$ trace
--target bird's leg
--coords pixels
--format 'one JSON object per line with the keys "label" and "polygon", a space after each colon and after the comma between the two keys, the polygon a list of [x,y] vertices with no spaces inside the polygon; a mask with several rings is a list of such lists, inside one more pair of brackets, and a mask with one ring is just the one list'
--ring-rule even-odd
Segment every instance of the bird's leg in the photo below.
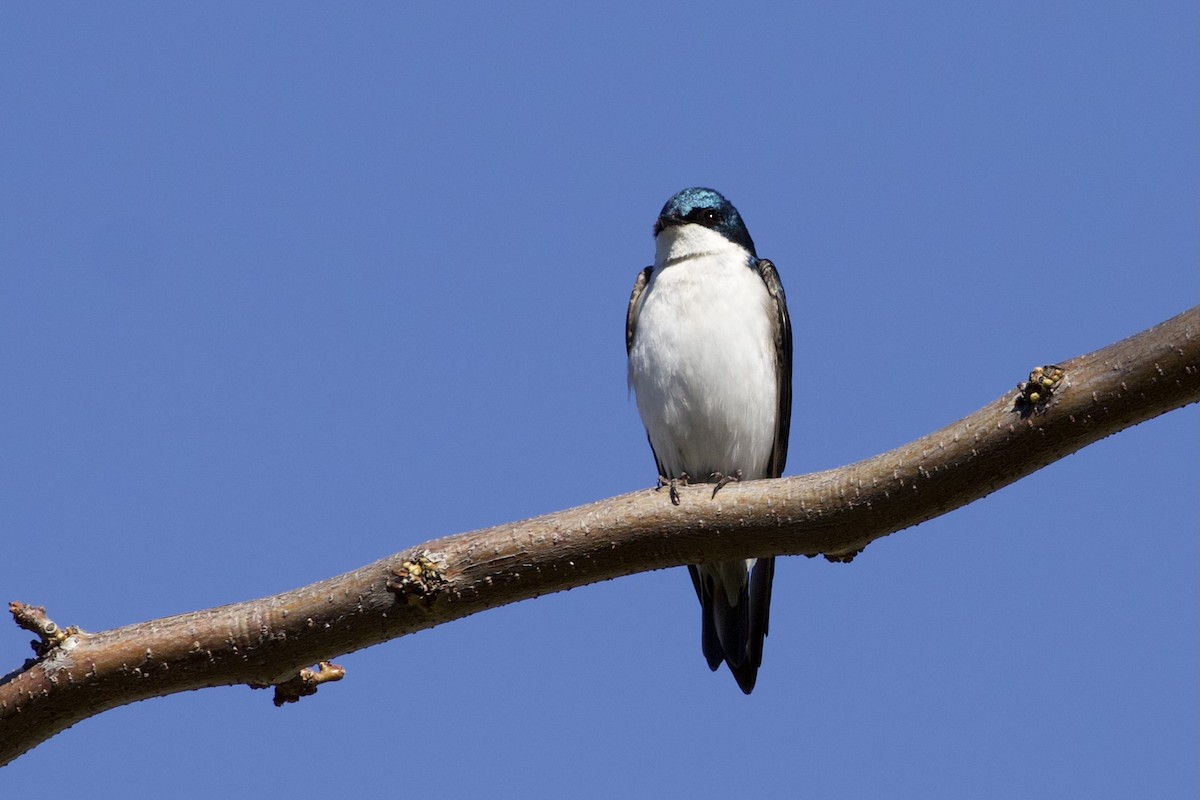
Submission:
{"label": "bird's leg", "polygon": [[677,485],[688,486],[689,478],[686,472],[679,474],[678,479],[674,478],[667,478],[662,475],[658,476],[658,482],[656,487],[656,491],[666,486],[669,488],[669,497],[672,504],[678,506],[680,503]]}
{"label": "bird's leg", "polygon": [[734,474],[730,475],[719,473],[712,473],[710,479],[716,480],[716,484],[710,497],[714,498],[719,490],[731,482],[741,482],[743,475],[742,470],[738,469]]}

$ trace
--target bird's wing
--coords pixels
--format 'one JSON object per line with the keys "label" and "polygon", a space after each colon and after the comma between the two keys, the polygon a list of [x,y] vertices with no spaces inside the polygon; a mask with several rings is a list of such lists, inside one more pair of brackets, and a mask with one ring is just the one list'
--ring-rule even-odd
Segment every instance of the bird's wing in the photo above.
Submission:
{"label": "bird's wing", "polygon": [[[766,259],[758,259],[756,268],[766,287],[771,298],[774,311],[773,327],[775,342],[777,382],[778,391],[775,441],[768,467],[768,477],[780,477],[785,467],[790,429],[792,398],[792,331],[783,288],[774,264]],[[635,299],[639,292],[639,287],[635,287]]]}
{"label": "bird's wing", "polygon": [[627,355],[631,348],[635,332],[638,316],[641,306],[640,300],[649,280],[653,267],[649,266],[639,272],[632,291],[627,312],[626,329],[626,339]]}

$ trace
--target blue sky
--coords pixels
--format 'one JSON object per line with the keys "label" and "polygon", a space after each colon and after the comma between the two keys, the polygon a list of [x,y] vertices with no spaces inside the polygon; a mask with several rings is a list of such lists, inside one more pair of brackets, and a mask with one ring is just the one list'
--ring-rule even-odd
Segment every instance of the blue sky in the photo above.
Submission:
{"label": "blue sky", "polygon": [[[652,485],[656,469],[626,387],[622,323],[633,277],[652,257],[651,223],[664,201],[684,185],[713,185],[739,206],[761,254],[779,265],[796,331],[795,402],[788,475],[835,467],[887,450],[968,414],[1014,386],[1032,367],[1095,350],[1197,303],[1200,53],[1196,3],[916,3],[643,4],[407,6],[396,4],[8,4],[0,14],[0,470],[0,599],[45,604],[55,621],[95,630],[270,594],[333,575],[434,537],[544,513]],[[698,606],[683,569],[634,576],[496,610],[338,659],[349,678],[285,710],[245,686],[189,693],[120,708],[79,724],[0,772],[6,797],[44,791],[48,775],[87,776],[91,796],[246,796],[436,790],[464,797],[1188,797],[1199,791],[1198,411],[1192,407],[1107,439],[965,509],[874,544],[849,566],[795,557],[779,563],[763,670],[751,698],[701,659]],[[0,624],[6,672],[27,656],[29,634]]]}

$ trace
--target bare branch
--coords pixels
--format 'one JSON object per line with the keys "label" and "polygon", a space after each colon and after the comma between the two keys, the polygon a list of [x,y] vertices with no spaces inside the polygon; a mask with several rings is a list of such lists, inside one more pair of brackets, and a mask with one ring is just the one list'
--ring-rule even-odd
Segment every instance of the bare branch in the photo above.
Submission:
{"label": "bare branch", "polygon": [[202,687],[238,684],[277,687],[276,702],[286,702],[316,691],[318,683],[341,678],[341,669],[326,663],[314,671],[308,665],[500,605],[624,575],[706,560],[769,555],[819,554],[846,561],[872,541],[970,503],[1108,435],[1200,399],[1200,310],[1199,306],[1142,333],[1091,354],[1035,370],[1018,387],[972,415],[891,452],[829,472],[728,486],[712,499],[710,487],[678,487],[681,505],[673,506],[664,494],[649,489],[533,519],[432,541],[340,576],[275,596],[96,633],[55,626],[40,610],[13,603],[18,623],[39,633],[35,657],[0,681],[0,763],[5,763],[82,719],[125,703]]}

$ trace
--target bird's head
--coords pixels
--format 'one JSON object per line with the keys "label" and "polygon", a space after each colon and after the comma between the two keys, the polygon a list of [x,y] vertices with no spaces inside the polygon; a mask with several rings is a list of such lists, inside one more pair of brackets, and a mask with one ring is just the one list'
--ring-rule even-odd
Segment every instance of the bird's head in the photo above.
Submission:
{"label": "bird's head", "polygon": [[671,231],[677,236],[684,232],[671,230],[690,225],[696,225],[715,232],[726,240],[742,247],[752,256],[757,257],[753,242],[743,221],[736,208],[720,193],[712,189],[699,187],[681,190],[667,201],[654,225],[654,234],[657,239],[665,231]]}

